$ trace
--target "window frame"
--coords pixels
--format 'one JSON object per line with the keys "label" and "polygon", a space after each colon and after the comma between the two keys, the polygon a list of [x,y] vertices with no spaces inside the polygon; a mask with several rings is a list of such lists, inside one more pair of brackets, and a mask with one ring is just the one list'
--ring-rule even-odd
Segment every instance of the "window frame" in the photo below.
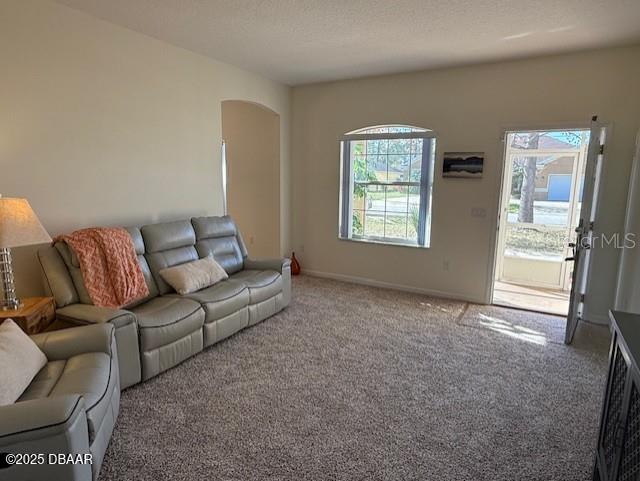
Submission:
{"label": "window frame", "polygon": [[[427,237],[427,222],[431,217],[433,179],[434,175],[437,141],[437,137],[434,131],[409,125],[391,124],[364,128],[345,134],[339,138],[340,144],[340,185],[339,208],[339,225],[338,236],[340,240],[420,248],[429,248],[431,243],[430,227]],[[361,185],[395,186],[406,187],[419,187],[420,196],[418,225],[416,242],[412,242],[406,238],[396,238],[373,236],[354,236],[352,231],[353,199],[354,185],[353,164],[351,156],[351,142],[356,141],[395,140],[415,139],[423,139],[421,163],[420,181],[390,181],[356,182]],[[406,132],[380,133],[365,133],[368,129],[394,127],[409,128],[413,130]]]}

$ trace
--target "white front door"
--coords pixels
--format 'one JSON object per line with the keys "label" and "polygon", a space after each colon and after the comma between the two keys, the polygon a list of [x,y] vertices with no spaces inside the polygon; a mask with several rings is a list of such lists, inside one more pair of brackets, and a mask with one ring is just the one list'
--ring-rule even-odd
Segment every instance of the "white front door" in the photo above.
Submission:
{"label": "white front door", "polygon": [[578,323],[582,316],[588,283],[593,233],[598,207],[597,203],[602,170],[604,159],[604,146],[606,134],[605,127],[594,118],[592,124],[587,159],[585,169],[585,176],[582,200],[578,218],[578,226],[576,230],[576,240],[569,245],[573,251],[573,255],[569,258],[574,264],[569,310],[565,335],[565,343],[571,343]]}

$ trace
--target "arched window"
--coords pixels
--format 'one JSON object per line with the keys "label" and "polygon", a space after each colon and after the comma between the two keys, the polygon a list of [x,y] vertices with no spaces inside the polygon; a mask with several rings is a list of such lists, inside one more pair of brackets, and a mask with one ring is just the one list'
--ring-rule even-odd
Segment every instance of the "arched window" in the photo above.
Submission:
{"label": "arched window", "polygon": [[339,236],[343,239],[424,247],[429,247],[431,215],[431,196],[436,140],[433,131],[415,126],[394,124],[368,127],[350,132],[344,135],[341,141],[341,188]]}
{"label": "arched window", "polygon": [[379,134],[396,133],[419,132],[427,132],[427,129],[422,128],[414,126],[394,124],[390,124],[388,125],[372,126],[359,129],[349,132],[344,135],[363,134]]}

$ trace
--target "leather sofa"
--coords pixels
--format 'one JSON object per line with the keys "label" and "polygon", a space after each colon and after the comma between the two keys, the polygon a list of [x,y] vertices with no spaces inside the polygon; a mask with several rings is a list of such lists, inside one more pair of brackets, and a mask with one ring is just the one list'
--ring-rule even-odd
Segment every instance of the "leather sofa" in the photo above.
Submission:
{"label": "leather sofa", "polygon": [[[0,470],[0,480],[22,481],[47,479],[54,480],[86,481],[97,479],[105,452],[111,436],[119,410],[120,388],[115,335],[115,326],[106,324],[79,327],[35,335],[31,337],[47,357],[48,362],[40,371],[15,404],[0,406],[0,452],[45,455],[34,464],[9,466]],[[49,454],[82,454],[90,453],[92,458],[89,464],[49,464]]]}
{"label": "leather sofa", "polygon": [[[58,318],[77,324],[112,323],[115,327],[121,384],[122,389],[150,378],[178,364],[191,356],[248,326],[253,325],[280,311],[289,304],[291,295],[290,263],[288,259],[254,260],[250,259],[242,237],[230,216],[218,217],[206,217],[127,228],[133,240],[140,265],[149,288],[149,296],[119,310],[93,306],[84,285],[77,257],[63,241],[39,250],[38,254],[47,289],[56,301]],[[229,279],[212,286],[184,296],[178,294],[158,275],[161,269],[203,258],[211,254],[229,275]]]}

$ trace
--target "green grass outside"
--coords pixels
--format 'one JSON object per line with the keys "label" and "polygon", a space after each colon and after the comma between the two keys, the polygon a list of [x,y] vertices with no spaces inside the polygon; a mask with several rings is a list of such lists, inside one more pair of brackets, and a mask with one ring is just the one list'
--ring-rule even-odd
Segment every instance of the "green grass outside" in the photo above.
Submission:
{"label": "green grass outside", "polygon": [[512,226],[507,228],[507,235],[505,245],[508,250],[536,256],[550,256],[554,257],[563,255],[566,242],[566,234],[564,230],[521,227],[516,227]]}

